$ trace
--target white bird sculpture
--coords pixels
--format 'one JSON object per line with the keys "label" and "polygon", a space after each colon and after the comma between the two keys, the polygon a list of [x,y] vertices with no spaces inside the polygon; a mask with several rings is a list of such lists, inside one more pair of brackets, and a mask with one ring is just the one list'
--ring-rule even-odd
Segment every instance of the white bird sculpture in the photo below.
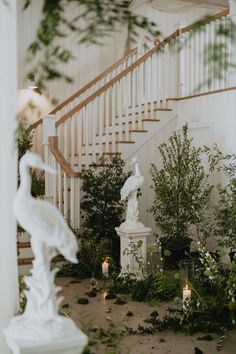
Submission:
{"label": "white bird sculpture", "polygon": [[13,207],[16,218],[19,223],[31,236],[31,242],[32,250],[35,256],[36,262],[40,262],[45,261],[43,249],[45,247],[52,247],[57,248],[60,253],[68,260],[74,263],[77,263],[76,252],[77,254],[77,244],[75,236],[68,226],[58,209],[47,201],[42,200],[38,200],[32,197],[31,192],[31,177],[29,171],[30,167],[37,168],[55,174],[56,172],[50,167],[43,162],[39,155],[29,152],[27,152],[21,159],[19,167],[21,183],[14,199]]}
{"label": "white bird sculpture", "polygon": [[29,289],[26,291],[27,301],[25,312],[22,315],[14,317],[5,331],[6,338],[11,342],[14,341],[22,343],[22,340],[40,343],[64,339],[75,336],[79,337],[84,347],[87,342],[87,337],[77,328],[72,320],[58,314],[59,306],[63,298],[55,296],[62,288],[54,286],[54,280],[57,269],[51,270],[51,261],[55,254],[55,248],[68,260],[77,264],[77,244],[75,236],[66,223],[63,217],[57,208],[49,202],[33,198],[31,194],[31,177],[29,171],[30,167],[42,169],[50,173],[56,173],[53,169],[44,163],[39,156],[28,151],[21,159],[19,168],[21,180],[20,185],[15,197],[13,206],[15,215],[20,224],[31,236],[31,244],[35,259],[33,262],[32,276],[25,277],[25,281]]}
{"label": "white bird sculpture", "polygon": [[144,177],[141,175],[138,162],[138,158],[136,155],[132,160],[130,164],[131,165],[135,164],[135,174],[129,177],[124,184],[121,190],[121,200],[126,200],[127,197],[128,199],[128,204],[127,208],[126,221],[122,224],[121,225],[122,228],[131,229],[135,229],[144,227],[143,224],[138,221],[139,212],[138,209],[138,202],[137,193],[138,191],[142,186],[144,182]]}

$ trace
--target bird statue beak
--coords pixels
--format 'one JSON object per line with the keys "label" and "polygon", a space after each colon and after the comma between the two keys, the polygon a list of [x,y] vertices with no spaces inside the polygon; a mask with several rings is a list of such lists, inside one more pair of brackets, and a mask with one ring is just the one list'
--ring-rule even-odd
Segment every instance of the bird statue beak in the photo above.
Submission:
{"label": "bird statue beak", "polygon": [[37,167],[40,168],[40,169],[45,171],[51,174],[52,174],[56,175],[57,173],[57,171],[51,167],[44,163],[43,163],[39,166]]}

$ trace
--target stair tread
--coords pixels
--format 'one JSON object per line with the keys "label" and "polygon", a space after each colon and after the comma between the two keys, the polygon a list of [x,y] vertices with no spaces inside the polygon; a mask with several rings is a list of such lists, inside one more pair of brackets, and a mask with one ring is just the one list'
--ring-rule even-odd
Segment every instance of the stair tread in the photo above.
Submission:
{"label": "stair tread", "polygon": [[17,248],[19,249],[26,248],[30,248],[31,247],[31,243],[29,242],[17,242]]}
{"label": "stair tread", "polygon": [[33,263],[31,262],[35,259],[32,257],[27,257],[29,258],[24,258],[18,259],[18,263],[19,267],[21,265],[28,265]]}
{"label": "stair tread", "polygon": [[[148,132],[148,130],[142,129],[132,129],[128,131],[129,133],[136,132],[134,133],[143,132]],[[109,134],[103,133],[102,136],[111,135],[112,135],[112,132],[107,133]],[[126,133],[126,131],[122,131],[121,133],[124,134]],[[114,133],[117,135],[119,134],[119,133],[118,131]],[[96,134],[96,137],[99,137],[99,134]],[[131,120],[130,123],[132,123]],[[117,124],[115,125],[120,125],[118,124]],[[138,122],[137,120],[136,122]]]}
{"label": "stair tread", "polygon": [[[166,111],[172,111],[172,109],[168,108],[154,108],[154,110],[151,110],[154,112],[161,111],[165,112]],[[139,113],[143,114],[146,113],[145,110],[140,111],[142,112],[135,112],[135,115],[138,115]],[[125,115],[127,114],[123,114],[121,115],[116,115],[116,118],[123,117],[127,116]],[[151,113],[151,111],[149,108],[147,111],[147,113]],[[128,116],[132,116],[133,113],[128,113]]]}

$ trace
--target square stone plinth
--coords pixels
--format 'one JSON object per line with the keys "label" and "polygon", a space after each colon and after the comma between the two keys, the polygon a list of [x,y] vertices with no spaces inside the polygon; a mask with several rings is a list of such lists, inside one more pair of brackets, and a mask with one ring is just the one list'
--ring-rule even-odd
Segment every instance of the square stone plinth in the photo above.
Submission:
{"label": "square stone plinth", "polygon": [[131,243],[138,244],[139,241],[142,241],[142,245],[140,249],[144,262],[146,262],[146,241],[151,232],[151,228],[145,227],[138,228],[136,229],[124,229],[120,227],[119,227],[115,229],[117,233],[120,238],[120,255],[121,273],[124,272],[128,272],[137,274],[139,272],[138,265],[135,261],[131,256],[126,254],[125,250],[130,250]]}
{"label": "square stone plinth", "polygon": [[87,336],[83,332],[78,329],[78,333],[70,337],[58,339],[51,341],[52,342],[46,341],[35,341],[24,339],[21,340],[12,338],[10,334],[5,332],[5,336],[8,344],[14,354],[81,354],[86,346],[88,341]]}

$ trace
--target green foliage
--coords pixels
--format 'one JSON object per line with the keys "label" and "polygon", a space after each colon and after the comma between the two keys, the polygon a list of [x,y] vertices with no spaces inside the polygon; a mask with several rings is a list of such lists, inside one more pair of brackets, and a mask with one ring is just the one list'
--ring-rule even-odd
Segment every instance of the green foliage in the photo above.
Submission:
{"label": "green foliage", "polygon": [[231,248],[236,248],[236,161],[236,154],[223,154],[219,149],[217,145],[215,145],[212,151],[208,150],[208,158],[211,171],[223,172],[226,180],[227,181],[225,185],[219,184],[217,187],[219,194],[219,201],[215,207],[214,214],[214,219],[215,225],[213,234],[220,236],[220,245]]}
{"label": "green foliage", "polygon": [[[67,0],[43,0],[43,14],[42,19],[37,30],[37,37],[28,50],[29,58],[29,62],[33,62],[32,58],[36,58],[35,65],[29,74],[34,74],[38,86],[42,89],[46,87],[46,81],[58,79],[63,79],[70,83],[72,79],[58,69],[59,65],[67,63],[74,57],[70,50],[64,49],[58,44],[62,38],[66,37],[72,33],[77,37],[79,44],[98,44],[100,45],[104,43],[104,38],[108,37],[120,28],[124,27],[128,27],[128,42],[133,44],[139,35],[137,30],[142,29],[146,30],[146,37],[151,38],[155,37],[160,34],[155,23],[145,17],[134,14],[128,7],[130,1],[120,1],[118,2],[110,0],[106,1],[98,0],[79,0],[75,1]],[[77,10],[72,12],[74,14],[69,17],[67,9],[71,6],[71,2],[75,6],[77,6]],[[31,0],[25,0],[24,9],[31,5]]]}
{"label": "green foliage", "polygon": [[19,277],[19,305],[20,307],[19,314],[25,313],[24,312],[26,306],[27,300],[25,293],[26,289],[27,291],[27,287],[26,285],[23,277]]}
{"label": "green foliage", "polygon": [[33,146],[33,131],[30,131],[28,127],[20,120],[18,120],[18,124],[16,132],[16,139],[18,154],[18,161],[20,161],[20,160],[24,154],[28,151],[30,151]]}
{"label": "green foliage", "polygon": [[175,131],[169,139],[169,144],[164,143],[160,145],[159,149],[162,160],[162,167],[159,168],[153,164],[151,168],[151,174],[153,183],[152,188],[154,192],[154,203],[151,209],[157,225],[160,229],[162,233],[162,237],[174,237],[176,242],[182,238],[190,235],[189,229],[192,224],[198,223],[208,204],[212,188],[207,182],[208,175],[205,171],[201,161],[201,156],[203,152],[203,148],[197,148],[192,145],[192,140],[188,136],[188,126],[186,123],[182,129],[182,136]]}
{"label": "green foliage", "polygon": [[98,165],[91,166],[83,175],[83,179],[82,190],[84,195],[81,201],[82,218],[84,219],[83,226],[82,238],[90,240],[97,244],[98,244],[102,241],[110,241],[112,245],[112,253],[115,259],[119,259],[119,239],[114,228],[119,226],[123,220],[124,205],[120,200],[120,190],[129,174],[123,172],[124,162],[120,157],[114,156],[104,158],[106,157],[99,158]]}
{"label": "green foliage", "polygon": [[[30,128],[20,120],[18,121],[18,125],[15,135],[16,133],[16,139],[18,155],[18,163],[20,160],[26,152],[31,150],[33,146],[33,138],[34,132],[29,129]],[[41,172],[31,169],[31,173],[32,183],[31,192],[34,197],[41,196],[45,194],[45,177],[44,172]],[[20,182],[20,177],[18,172],[18,185]]]}
{"label": "green foliage", "polygon": [[69,262],[63,266],[57,276],[65,276],[84,279],[83,278],[91,277],[92,273],[96,274],[97,276],[101,276],[101,265],[103,260],[105,256],[104,249],[104,244],[97,244],[92,240],[88,240],[84,239],[80,243],[79,251],[77,255],[78,260],[78,264],[73,264]]}
{"label": "green foliage", "polygon": [[217,234],[221,237],[221,244],[225,246],[235,248],[236,246],[236,178],[231,178],[229,182],[226,187],[219,186],[220,198],[216,211]]}

